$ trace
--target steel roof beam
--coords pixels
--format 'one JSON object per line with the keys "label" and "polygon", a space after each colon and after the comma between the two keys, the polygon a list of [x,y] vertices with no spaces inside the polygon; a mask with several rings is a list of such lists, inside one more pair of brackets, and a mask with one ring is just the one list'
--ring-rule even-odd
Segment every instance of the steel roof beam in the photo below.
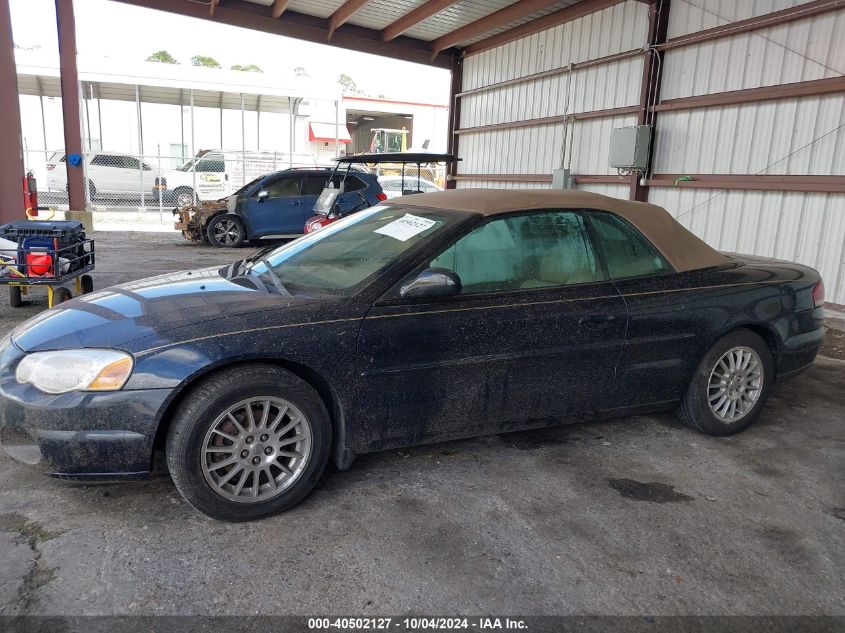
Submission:
{"label": "steel roof beam", "polygon": [[[212,19],[216,22],[322,44],[327,44],[329,28],[326,19],[286,10],[282,19],[272,18],[272,7],[242,0],[227,0],[216,8],[214,18],[209,17],[208,5],[188,0],[113,0],[128,4],[206,20]],[[418,39],[402,36],[388,42],[382,40],[381,31],[350,24],[345,24],[337,28],[329,44],[333,46],[447,69],[451,68],[453,51],[444,51],[432,58],[429,42]]]}
{"label": "steel roof beam", "polygon": [[382,41],[389,41],[397,37],[418,24],[458,2],[458,0],[429,0],[410,12],[395,21],[386,27],[382,32]]}
{"label": "steel roof beam", "polygon": [[554,3],[547,0],[519,0],[514,3],[446,34],[432,41],[432,50],[435,54],[440,51],[466,40],[488,32],[515,20],[519,19],[545,8]]}
{"label": "steel roof beam", "polygon": [[[465,56],[479,53],[575,20],[624,2],[626,0],[585,0],[490,37],[465,47]],[[497,27],[492,27],[480,32],[487,32]],[[450,40],[444,39],[443,44]]]}
{"label": "steel roof beam", "polygon": [[274,20],[280,18],[287,8],[291,0],[274,0],[271,9],[271,16]]}
{"label": "steel roof beam", "polygon": [[337,9],[328,19],[328,34],[327,39],[330,40],[337,28],[344,24],[357,12],[366,6],[371,0],[347,0],[344,4]]}

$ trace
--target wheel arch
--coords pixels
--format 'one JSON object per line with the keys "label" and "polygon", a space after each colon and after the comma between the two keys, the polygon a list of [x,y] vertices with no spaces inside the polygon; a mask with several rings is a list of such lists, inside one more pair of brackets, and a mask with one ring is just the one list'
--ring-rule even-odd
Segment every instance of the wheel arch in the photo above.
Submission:
{"label": "wheel arch", "polygon": [[741,322],[731,323],[730,326],[719,332],[713,337],[704,351],[702,358],[706,355],[716,342],[726,335],[738,330],[743,329],[752,331],[763,339],[772,355],[773,364],[775,369],[775,378],[777,378],[780,357],[783,345],[782,339],[776,329],[771,324],[759,321]]}
{"label": "wheel arch", "polygon": [[153,452],[150,457],[152,466],[155,450],[162,450],[165,446],[167,436],[175,411],[197,383],[217,373],[235,367],[256,364],[271,364],[291,372],[303,380],[316,390],[325,405],[332,424],[332,441],[331,456],[339,469],[347,469],[355,458],[355,454],[346,444],[346,422],[343,408],[338,395],[331,383],[318,371],[304,364],[286,359],[254,357],[256,358],[238,359],[208,367],[194,374],[183,381],[166,404],[159,418],[153,443]]}

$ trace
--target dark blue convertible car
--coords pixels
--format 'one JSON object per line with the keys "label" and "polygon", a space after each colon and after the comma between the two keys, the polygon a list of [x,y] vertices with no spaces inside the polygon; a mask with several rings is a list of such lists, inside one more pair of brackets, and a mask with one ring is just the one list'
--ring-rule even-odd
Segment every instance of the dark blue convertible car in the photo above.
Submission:
{"label": "dark blue convertible car", "polygon": [[295,241],[220,268],[183,272],[126,284],[60,304],[18,327],[0,344],[0,439],[7,454],[56,476],[89,479],[131,478],[149,474],[155,448],[164,448],[171,477],[186,500],[202,512],[223,520],[248,520],[288,509],[309,494],[330,458],[345,470],[357,454],[421,443],[651,411],[676,410],[683,421],[709,435],[736,434],[757,419],[775,382],[812,364],[822,340],[823,285],[815,270],[792,263],[721,254],[697,239],[659,207],[579,192],[458,190],[401,197],[357,213]]}

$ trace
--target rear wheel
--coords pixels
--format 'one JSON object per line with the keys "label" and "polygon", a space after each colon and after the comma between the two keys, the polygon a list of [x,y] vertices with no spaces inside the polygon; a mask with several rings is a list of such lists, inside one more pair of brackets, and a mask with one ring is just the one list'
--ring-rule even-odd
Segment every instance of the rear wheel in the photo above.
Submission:
{"label": "rear wheel", "polygon": [[94,288],[93,279],[90,275],[82,275],[80,279],[81,284],[81,288],[82,294],[88,294],[92,292]]}
{"label": "rear wheel", "polygon": [[10,296],[10,307],[17,308],[23,306],[21,286],[9,286]]}
{"label": "rear wheel", "polygon": [[205,380],[189,393],[176,412],[168,435],[166,452],[169,470],[179,492],[196,509],[212,518],[229,521],[247,521],[284,511],[299,503],[316,484],[328,460],[331,444],[331,427],[328,414],[320,397],[309,385],[293,374],[275,366],[262,364],[226,370]]}
{"label": "rear wheel", "polygon": [[238,216],[230,214],[222,214],[211,219],[208,223],[206,229],[206,234],[210,243],[216,247],[238,247],[245,241],[245,229],[242,221]]}
{"label": "rear wheel", "polygon": [[678,410],[679,417],[688,425],[706,434],[722,436],[740,432],[754,422],[765,405],[774,376],[774,365],[771,353],[763,338],[748,329],[739,329],[726,335],[716,342],[699,365]]}

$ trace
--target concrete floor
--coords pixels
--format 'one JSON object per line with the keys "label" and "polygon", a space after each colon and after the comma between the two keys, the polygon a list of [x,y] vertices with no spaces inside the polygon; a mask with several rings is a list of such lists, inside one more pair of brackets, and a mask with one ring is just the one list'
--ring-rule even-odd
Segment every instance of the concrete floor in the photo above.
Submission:
{"label": "concrete floor", "polygon": [[[448,614],[845,614],[845,425],[845,334],[830,332],[824,356],[804,375],[778,386],[758,424],[737,437],[718,439],[694,433],[670,415],[649,416],[463,441],[359,457],[349,472],[329,471],[316,491],[294,511],[257,523],[236,525],[214,522],[189,509],[166,476],[141,484],[86,486],[54,481],[0,456],[0,614],[397,614],[406,612]],[[186,244],[172,234],[112,234],[99,236],[96,287],[160,272],[225,262],[244,255]],[[14,311],[0,306],[0,332],[46,307],[43,296],[31,307]]]}

